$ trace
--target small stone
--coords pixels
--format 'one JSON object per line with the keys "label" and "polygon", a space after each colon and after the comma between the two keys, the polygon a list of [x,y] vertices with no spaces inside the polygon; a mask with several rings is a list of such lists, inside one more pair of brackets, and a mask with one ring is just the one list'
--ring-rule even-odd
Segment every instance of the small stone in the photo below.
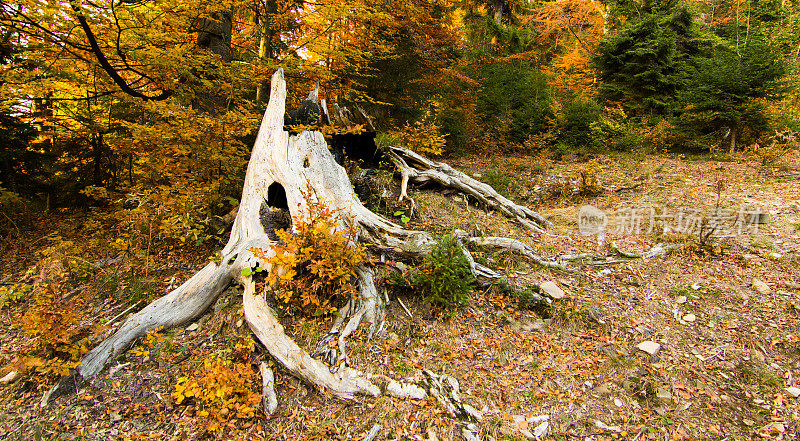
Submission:
{"label": "small stone", "polygon": [[622,407],[623,404],[622,401],[616,398],[614,400],[614,404],[618,407]]}
{"label": "small stone", "polygon": [[696,315],[692,313],[690,313],[683,316],[683,321],[690,323],[695,322],[697,319]]}
{"label": "small stone", "polygon": [[540,287],[541,290],[550,297],[557,300],[565,297],[566,293],[553,282],[549,281],[541,284]]}
{"label": "small stone", "polygon": [[656,393],[657,398],[668,401],[673,399],[673,396],[669,389],[668,389],[664,387],[659,387]]}
{"label": "small stone", "polygon": [[661,345],[658,343],[651,341],[644,341],[637,345],[638,349],[647,353],[651,355],[655,355],[660,349]]}
{"label": "small stone", "polygon": [[742,421],[746,426],[751,427],[755,425],[755,423],[753,420],[747,419],[743,419]]}
{"label": "small stone", "polygon": [[118,422],[122,420],[122,416],[118,413],[117,412],[113,412],[109,415],[110,417],[110,421],[113,422]]}
{"label": "small stone", "polygon": [[779,422],[773,422],[759,430],[759,435],[765,438],[778,436],[784,434],[786,430],[784,423]]}
{"label": "small stone", "polygon": [[193,323],[187,327],[185,329],[190,332],[195,331],[199,328],[199,326],[197,322]]}
{"label": "small stone", "polygon": [[476,435],[469,431],[468,427],[464,427],[463,429],[462,427],[462,435],[465,440],[470,441],[479,441],[479,439]]}
{"label": "small stone", "polygon": [[599,420],[595,420],[595,425],[598,429],[606,431],[617,432],[617,433],[621,432],[621,428],[618,426],[610,426]]}
{"label": "small stone", "polygon": [[241,317],[236,323],[236,327],[239,328],[243,325],[243,320]]}
{"label": "small stone", "polygon": [[787,393],[788,393],[795,398],[800,397],[800,388],[794,387],[789,387],[785,389]]}
{"label": "small stone", "polygon": [[752,286],[759,294],[763,295],[767,295],[771,293],[771,288],[764,282],[758,279],[754,278],[752,281]]}
{"label": "small stone", "polygon": [[598,394],[599,395],[606,395],[611,393],[609,386],[606,384],[602,384],[594,389],[594,393]]}
{"label": "small stone", "polygon": [[18,372],[16,371],[11,371],[3,377],[0,381],[3,385],[6,385],[11,383],[15,381],[19,376]]}
{"label": "small stone", "polygon": [[687,297],[685,296],[679,296],[678,298],[677,296],[676,303],[679,304],[685,304],[687,301]]}
{"label": "small stone", "polygon": [[544,438],[546,435],[549,428],[549,421],[545,421],[540,424],[534,428],[533,433],[534,437],[538,440]]}
{"label": "small stone", "polygon": [[696,291],[698,290],[703,286],[699,283],[695,283],[691,285],[691,288]]}

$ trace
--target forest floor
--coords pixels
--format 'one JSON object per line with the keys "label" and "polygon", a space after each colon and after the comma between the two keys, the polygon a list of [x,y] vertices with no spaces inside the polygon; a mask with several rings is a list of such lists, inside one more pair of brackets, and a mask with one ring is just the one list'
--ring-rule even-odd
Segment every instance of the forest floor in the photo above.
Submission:
{"label": "forest floor", "polygon": [[[482,439],[524,440],[530,416],[548,415],[550,440],[797,439],[800,428],[800,346],[800,159],[787,157],[779,167],[765,166],[743,155],[719,161],[706,156],[612,154],[596,156],[596,163],[575,159],[556,161],[541,157],[463,158],[450,164],[495,186],[519,203],[529,205],[553,221],[554,226],[544,235],[533,234],[499,215],[467,204],[462,197],[430,189],[412,191],[418,207],[407,226],[442,234],[459,228],[473,234],[514,237],[549,257],[580,252],[614,256],[593,236],[582,236],[577,223],[578,208],[588,203],[609,214],[604,245],[616,240],[622,249],[641,252],[662,241],[688,244],[667,256],[578,265],[573,273],[547,270],[505,253],[475,251],[476,258],[505,273],[517,290],[551,280],[567,293],[564,299],[530,310],[521,308],[515,296],[495,288],[473,291],[469,303],[451,310],[435,311],[412,292],[394,294],[387,312],[388,328],[385,337],[368,343],[362,331],[349,341],[352,365],[363,371],[399,379],[420,378],[424,368],[459,380],[462,400],[484,414],[477,428]],[[50,380],[23,377],[0,387],[0,439],[178,439],[361,440],[377,422],[383,427],[376,439],[461,439],[462,422],[449,417],[437,401],[361,397],[345,402],[310,388],[276,366],[277,414],[234,419],[212,428],[189,402],[179,403],[172,396],[179,378],[193,376],[207,359],[235,359],[253,373],[252,391],[261,391],[254,360],[270,358],[248,347],[249,331],[242,323],[241,290],[233,286],[196,324],[152,334],[97,378],[44,410],[38,404]],[[147,288],[136,288],[136,279],[121,279],[128,261],[113,262],[101,267],[85,284],[109,285],[81,306],[84,324],[107,322],[134,303],[131,295],[161,295],[208,262],[210,247],[191,252],[153,247]],[[51,234],[79,244],[83,237],[75,227],[86,219],[79,213],[56,213],[19,226],[14,240],[5,239],[0,260],[1,279],[18,279],[47,241],[37,239]],[[30,302],[25,298],[0,310],[0,378],[12,370],[29,339],[18,323]],[[731,230],[706,240],[697,231],[663,231],[677,213],[710,215],[716,211]],[[308,345],[329,327],[329,320],[283,317],[289,335]],[[760,207],[763,223],[733,224],[741,207]],[[644,341],[660,345],[653,355],[638,348]],[[585,192],[598,190],[596,196],[577,194],[583,171]],[[601,188],[591,188],[592,175],[597,175]]]}

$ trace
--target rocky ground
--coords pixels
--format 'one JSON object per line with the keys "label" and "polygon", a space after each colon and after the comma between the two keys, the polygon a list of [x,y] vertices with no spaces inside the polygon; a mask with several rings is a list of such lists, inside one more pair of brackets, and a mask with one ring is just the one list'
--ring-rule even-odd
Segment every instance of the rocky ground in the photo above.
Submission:
{"label": "rocky ground", "polygon": [[[37,405],[49,382],[22,377],[1,386],[0,439],[260,439],[281,440],[364,439],[377,426],[375,439],[462,440],[465,428],[480,439],[523,440],[540,433],[543,439],[619,439],[642,440],[695,439],[794,439],[800,431],[800,351],[798,347],[800,316],[800,189],[797,158],[789,158],[779,166],[765,166],[745,156],[717,160],[666,155],[623,155],[556,161],[545,157],[465,158],[452,165],[494,185],[516,201],[531,206],[554,222],[552,230],[538,236],[457,196],[425,189],[413,192],[418,208],[407,224],[440,234],[459,228],[472,234],[515,237],[551,258],[570,253],[590,253],[596,258],[575,264],[570,272],[548,270],[506,253],[475,249],[475,258],[505,273],[516,292],[497,288],[475,289],[468,303],[452,310],[434,311],[411,290],[394,294],[388,312],[388,328],[384,338],[368,343],[363,329],[349,341],[353,366],[368,373],[421,383],[424,370],[458,379],[461,400],[481,413],[479,422],[449,415],[446,406],[434,399],[406,400],[384,397],[342,401],[312,389],[275,365],[278,409],[274,416],[224,417],[216,428],[192,404],[175,399],[176,385],[200,370],[205,360],[227,358],[252,370],[252,393],[261,391],[256,362],[270,359],[251,343],[247,324],[243,324],[239,289],[231,287],[205,316],[190,326],[153,333],[95,380],[43,410]],[[2,309],[1,377],[13,371],[15,352],[27,338],[18,321],[27,305],[23,302]],[[156,273],[166,284],[181,282],[208,260],[200,255],[163,256]],[[311,345],[330,323],[309,318],[283,317],[287,331],[302,344]],[[519,292],[547,281],[562,291],[565,298],[529,309],[521,307]],[[577,221],[580,207],[589,203],[608,215],[603,237],[581,234]],[[111,296],[86,306],[89,323],[112,319],[130,303]],[[643,252],[660,242],[682,245],[671,254],[644,259],[625,259],[607,246],[613,243],[621,250]],[[721,225],[710,237],[676,221],[678,213],[708,219],[715,214]],[[750,214],[757,206],[764,216]]]}

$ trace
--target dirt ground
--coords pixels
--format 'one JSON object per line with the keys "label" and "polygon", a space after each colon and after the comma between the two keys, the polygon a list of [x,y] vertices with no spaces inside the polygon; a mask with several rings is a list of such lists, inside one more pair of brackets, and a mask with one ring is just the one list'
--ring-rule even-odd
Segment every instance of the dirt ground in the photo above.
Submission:
{"label": "dirt ground", "polygon": [[[430,189],[414,190],[418,209],[407,225],[440,234],[459,228],[473,235],[509,236],[527,243],[549,258],[572,253],[588,253],[605,258],[576,264],[571,272],[548,270],[506,253],[474,249],[475,257],[507,276],[516,290],[552,281],[566,293],[565,298],[530,310],[521,308],[513,293],[496,288],[474,290],[468,303],[452,310],[434,311],[413,292],[395,293],[387,311],[388,328],[384,337],[367,343],[363,329],[349,341],[353,366],[367,373],[417,381],[425,369],[459,379],[462,400],[480,411],[484,418],[475,424],[480,439],[524,440],[535,424],[525,418],[548,415],[549,430],[544,439],[565,440],[796,439],[800,431],[800,346],[800,179],[798,157],[787,158],[779,166],[765,166],[744,155],[717,161],[707,156],[617,154],[559,161],[544,157],[464,158],[450,164],[496,186],[516,201],[538,210],[555,224],[546,234],[535,234],[458,196]],[[345,402],[311,388],[275,366],[279,408],[273,417],[232,418],[214,431],[193,407],[172,397],[180,377],[191,376],[206,359],[231,358],[253,370],[257,360],[270,360],[256,347],[242,355],[241,344],[251,338],[242,318],[240,290],[232,286],[197,324],[163,331],[135,347],[75,395],[60,398],[50,407],[41,410],[38,403],[50,383],[23,377],[0,387],[0,439],[177,439],[360,440],[379,422],[378,440],[461,440],[465,421],[450,417],[438,401],[361,397]],[[29,337],[18,327],[26,302],[0,310],[0,377],[11,371],[16,349]],[[165,281],[159,292],[166,292],[167,282],[180,283],[208,261],[208,254],[160,253],[153,273]],[[328,321],[282,317],[288,333],[308,346],[330,325]],[[589,203],[608,215],[604,238],[580,234],[578,210]],[[119,314],[130,303],[112,295],[86,306],[86,321],[102,322]],[[672,254],[645,259],[623,259],[606,247],[615,241],[620,249],[641,253],[659,242],[684,245]],[[676,220],[679,213],[727,221],[709,238]],[[10,272],[16,253],[6,241],[1,267]],[[260,377],[254,376],[252,391],[260,392]]]}

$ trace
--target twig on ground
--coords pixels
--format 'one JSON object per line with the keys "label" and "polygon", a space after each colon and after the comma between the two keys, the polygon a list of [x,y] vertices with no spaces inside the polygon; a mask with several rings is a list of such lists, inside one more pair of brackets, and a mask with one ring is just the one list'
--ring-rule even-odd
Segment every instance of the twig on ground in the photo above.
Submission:
{"label": "twig on ground", "polygon": [[382,424],[378,423],[376,423],[371,429],[368,434],[364,437],[362,441],[373,441],[377,436],[380,432],[382,428]]}
{"label": "twig on ground", "polygon": [[413,316],[407,307],[405,306],[400,298],[398,298],[398,301],[403,310],[404,310],[409,317],[409,318],[413,319]]}

